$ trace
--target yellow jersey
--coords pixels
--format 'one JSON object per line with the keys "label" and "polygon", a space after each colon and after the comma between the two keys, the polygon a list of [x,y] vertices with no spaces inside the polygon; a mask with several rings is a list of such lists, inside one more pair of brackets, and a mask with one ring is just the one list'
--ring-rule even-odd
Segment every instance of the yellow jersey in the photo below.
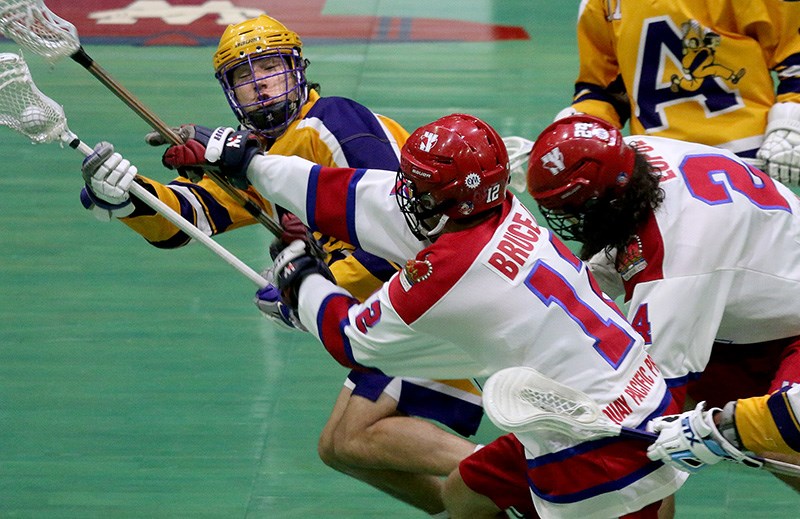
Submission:
{"label": "yellow jersey", "polygon": [[583,0],[580,7],[577,30],[580,64],[572,107],[578,111],[600,117],[622,128],[630,116],[630,133],[667,137],[726,148],[744,157],[754,157],[762,142],[769,109],[776,102],[800,102],[800,4],[778,0],[743,2],[732,0],[656,0],[645,2],[633,0]]}

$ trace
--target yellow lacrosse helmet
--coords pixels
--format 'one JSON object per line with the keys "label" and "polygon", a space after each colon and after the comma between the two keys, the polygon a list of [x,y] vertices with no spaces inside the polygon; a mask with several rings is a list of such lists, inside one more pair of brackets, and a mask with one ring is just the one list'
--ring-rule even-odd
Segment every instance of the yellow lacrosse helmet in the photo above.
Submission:
{"label": "yellow lacrosse helmet", "polygon": [[[297,116],[309,93],[305,73],[307,62],[302,56],[302,42],[296,33],[277,20],[267,15],[261,15],[237,24],[229,25],[223,33],[213,60],[215,75],[221,85],[231,107],[242,125],[273,137],[279,137]],[[273,87],[268,95],[261,86],[265,81],[280,87],[277,95]],[[249,67],[249,71],[239,75],[246,79],[235,80],[233,71],[241,67]],[[266,59],[271,59],[269,73],[263,72],[264,67],[253,64]]]}
{"label": "yellow lacrosse helmet", "polygon": [[221,38],[216,52],[213,58],[215,72],[219,73],[223,67],[229,69],[246,60],[247,56],[267,52],[301,50],[302,42],[297,33],[289,29],[279,21],[269,16],[264,14],[237,24],[228,25]]}

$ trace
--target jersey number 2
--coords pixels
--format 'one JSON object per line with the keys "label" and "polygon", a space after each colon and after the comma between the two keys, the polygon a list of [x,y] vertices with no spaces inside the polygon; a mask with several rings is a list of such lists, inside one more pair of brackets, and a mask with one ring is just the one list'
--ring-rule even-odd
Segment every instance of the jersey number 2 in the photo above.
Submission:
{"label": "jersey number 2", "polygon": [[[693,155],[687,157],[680,166],[680,170],[693,196],[698,199],[710,205],[733,203],[729,188],[742,194],[753,204],[764,210],[783,210],[791,212],[789,204],[766,174],[753,167],[746,166],[728,157],[721,155]],[[722,180],[723,176],[727,179],[727,184]]]}

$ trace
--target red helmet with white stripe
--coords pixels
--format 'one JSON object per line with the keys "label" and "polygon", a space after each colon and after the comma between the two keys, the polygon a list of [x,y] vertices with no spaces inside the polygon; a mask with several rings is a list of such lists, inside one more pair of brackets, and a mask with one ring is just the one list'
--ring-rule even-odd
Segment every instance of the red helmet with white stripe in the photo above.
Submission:
{"label": "red helmet with white stripe", "polygon": [[503,203],[509,178],[508,154],[502,139],[492,127],[476,117],[465,114],[451,114],[421,127],[411,134],[402,149],[397,186],[397,201],[411,229],[418,237],[429,237],[438,233],[447,219],[461,220],[480,214]]}
{"label": "red helmet with white stripe", "polygon": [[530,155],[528,169],[528,191],[537,203],[549,226],[564,239],[582,241],[586,239],[583,231],[585,213],[594,201],[604,197],[617,198],[622,195],[633,174],[636,153],[633,148],[626,144],[619,130],[602,119],[582,114],[578,114],[557,120],[546,128],[537,138]]}
{"label": "red helmet with white stripe", "polygon": [[553,210],[575,210],[583,206],[588,200],[609,194],[620,195],[629,181],[634,167],[635,151],[625,143],[619,130],[604,120],[583,114],[577,114],[556,121],[546,128],[537,138],[530,155],[528,171],[528,191],[541,207]]}

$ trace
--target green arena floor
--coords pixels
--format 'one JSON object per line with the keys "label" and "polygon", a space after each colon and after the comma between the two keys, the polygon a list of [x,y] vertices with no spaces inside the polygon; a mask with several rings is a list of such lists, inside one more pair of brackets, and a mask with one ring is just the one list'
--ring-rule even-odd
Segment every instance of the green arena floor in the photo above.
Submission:
{"label": "green arena floor", "polygon": [[[311,337],[276,330],[252,305],[253,284],[198,244],[175,251],[156,250],[118,222],[98,223],[79,203],[81,155],[56,144],[34,146],[10,129],[0,130],[0,517],[45,518],[411,518],[425,515],[323,465],[316,455],[316,441],[346,374]],[[524,26],[531,40],[464,43],[319,43],[304,49],[311,62],[310,78],[321,83],[323,95],[349,96],[413,129],[449,112],[465,111],[486,119],[504,135],[535,136],[570,99],[577,62],[573,32],[578,2],[445,0],[439,1],[340,0],[328,2],[325,12],[441,17]],[[169,124],[230,125],[236,123],[211,73],[211,47],[149,47],[86,45],[87,53]],[[148,126],[76,63],[66,60],[50,66],[36,56],[26,56],[39,89],[63,105],[71,129],[89,144],[108,139],[147,176],[166,182],[173,176],[160,166],[160,151],[142,143]],[[800,498],[769,474],[720,465],[691,478],[678,495],[677,518],[800,518]],[[257,270],[267,265],[268,233],[254,226],[217,238],[220,243]],[[476,439],[486,443],[499,433],[486,419]],[[0,51],[16,51],[17,47],[3,39]]]}

